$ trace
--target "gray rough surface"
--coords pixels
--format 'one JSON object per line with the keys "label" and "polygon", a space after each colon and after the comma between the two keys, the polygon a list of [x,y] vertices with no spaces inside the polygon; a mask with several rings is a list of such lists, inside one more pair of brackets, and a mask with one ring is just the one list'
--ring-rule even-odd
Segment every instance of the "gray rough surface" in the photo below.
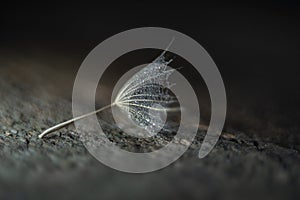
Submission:
{"label": "gray rough surface", "polygon": [[[28,81],[20,78],[14,79],[14,77],[23,77],[21,69],[16,69],[15,73],[1,69],[0,86],[0,199],[7,199],[138,199],[229,199],[297,199],[300,194],[300,156],[299,151],[291,148],[285,147],[240,133],[224,133],[213,151],[205,158],[201,160],[197,158],[201,141],[205,133],[205,129],[201,127],[196,140],[184,156],[167,168],[151,173],[138,175],[122,173],[106,167],[91,156],[80,141],[73,126],[69,126],[42,140],[37,138],[38,134],[46,128],[71,117],[71,101],[59,94],[54,95],[44,81],[48,73],[36,72],[31,69],[32,74]],[[60,77],[52,78],[54,84],[58,89]],[[65,84],[71,84],[71,78]],[[36,81],[33,77],[39,77]]]}

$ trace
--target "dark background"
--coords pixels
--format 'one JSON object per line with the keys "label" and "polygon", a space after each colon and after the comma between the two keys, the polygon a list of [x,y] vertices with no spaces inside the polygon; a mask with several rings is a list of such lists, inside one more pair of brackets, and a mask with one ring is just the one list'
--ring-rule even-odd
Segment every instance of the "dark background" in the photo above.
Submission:
{"label": "dark background", "polygon": [[[299,195],[300,105],[300,88],[298,78],[300,71],[300,3],[296,1],[242,2],[204,2],[193,3],[185,1],[132,3],[106,2],[91,3],[74,1],[70,3],[3,3],[0,7],[0,176],[0,197],[15,199],[47,199],[59,198],[82,199],[88,197],[120,198],[131,199],[135,197],[141,199],[154,197],[164,199],[168,198],[177,199],[183,198],[266,199],[270,197],[277,199],[297,199]],[[51,137],[41,140],[35,138],[41,131],[57,123],[70,118],[72,88],[76,73],[81,63],[90,51],[101,42],[110,36],[129,29],[146,26],[163,27],[179,31],[191,37],[200,43],[212,57],[218,67],[223,78],[227,94],[228,106],[227,116],[224,132],[217,145],[209,156],[201,160],[196,157],[201,144],[199,139],[190,152],[170,166],[154,173],[138,175],[122,173],[105,166],[92,157],[85,149],[76,135],[72,126],[57,132]],[[210,114],[208,93],[200,100],[202,123],[207,126]],[[203,87],[203,82],[199,78],[199,87]],[[108,89],[101,94],[109,95]],[[201,130],[200,135],[206,133]]]}
{"label": "dark background", "polygon": [[[300,43],[299,12],[300,6],[298,1],[274,1],[259,3],[236,3],[232,2],[192,3],[161,2],[133,3],[105,3],[93,4],[80,2],[44,4],[29,3],[2,5],[0,13],[1,25],[0,39],[1,45],[0,50],[10,55],[16,55],[46,62],[54,62],[53,68],[70,68],[74,70],[68,71],[73,77],[84,58],[96,45],[110,36],[128,29],[146,26],[154,26],[170,28],[186,34],[198,41],[209,53],[217,65],[223,77],[226,88],[228,100],[228,111],[226,127],[253,134],[279,136],[278,141],[287,144],[297,145],[299,128],[298,122],[300,107],[298,103],[300,97],[298,79],[299,71]],[[72,64],[59,65],[61,59],[69,60]],[[50,56],[58,57],[56,63]],[[209,107],[202,113],[209,114]],[[63,92],[70,94],[71,90]],[[209,119],[209,115],[202,118]],[[202,102],[208,102],[207,98]]]}

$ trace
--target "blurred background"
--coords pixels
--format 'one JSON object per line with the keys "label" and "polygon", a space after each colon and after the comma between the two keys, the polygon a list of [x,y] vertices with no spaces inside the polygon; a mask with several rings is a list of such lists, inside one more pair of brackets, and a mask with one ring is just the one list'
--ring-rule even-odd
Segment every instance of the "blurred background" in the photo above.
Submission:
{"label": "blurred background", "polygon": [[[86,4],[82,3],[62,4],[4,4],[1,8],[1,45],[2,59],[12,56],[32,62],[38,62],[48,66],[55,74],[55,78],[63,82],[62,87],[67,87],[63,92],[70,97],[72,80],[64,80],[66,76],[74,76],[85,56],[98,44],[107,38],[115,34],[128,29],[146,26],[154,26],[170,28],[186,34],[198,41],[209,53],[219,68],[225,83],[228,99],[228,105],[227,126],[249,132],[263,135],[272,134],[297,135],[299,114],[299,91],[298,82],[300,49],[299,44],[299,3],[295,1],[277,1],[266,3],[206,3],[194,4],[188,3],[183,5],[175,3],[146,3]],[[16,75],[21,74],[25,71],[32,75],[38,70],[45,72],[44,68],[36,66],[20,66],[23,71],[14,70]],[[50,80],[54,78],[49,75],[47,83],[52,84]],[[30,67],[36,67],[31,71]]]}
{"label": "blurred background", "polygon": [[[227,118],[224,131],[235,137],[241,134],[251,138],[258,138],[259,143],[270,143],[296,152],[300,151],[300,107],[299,103],[300,97],[299,75],[300,71],[300,2],[288,0],[287,1],[253,2],[212,2],[208,3],[172,2],[160,2],[108,3],[100,2],[96,4],[85,2],[57,3],[3,3],[0,9],[0,75],[2,87],[0,84],[2,111],[1,125],[9,129],[14,117],[14,112],[21,112],[27,104],[22,104],[29,96],[36,98],[33,104],[48,115],[36,115],[40,118],[52,116],[43,126],[36,125],[36,132],[71,116],[70,106],[73,82],[80,64],[91,50],[101,42],[110,36],[129,29],[149,26],[170,28],[181,32],[193,38],[205,48],[217,65],[224,81],[228,100]],[[287,182],[278,185],[272,178],[274,174],[251,183],[239,184],[240,174],[231,173],[224,178],[218,164],[224,163],[221,158],[217,161],[213,159],[200,164],[202,169],[206,162],[210,163],[199,178],[202,182],[192,179],[180,178],[182,174],[171,175],[173,171],[162,171],[162,176],[156,175],[144,177],[143,182],[133,184],[134,190],[126,195],[138,193],[137,197],[148,197],[149,191],[159,176],[169,180],[168,184],[182,184],[183,189],[174,191],[171,185],[162,184],[162,188],[155,196],[159,197],[188,198],[215,198],[222,197],[230,199],[232,193],[240,191],[236,196],[247,194],[254,188],[262,188],[257,195],[262,198],[267,197],[273,189],[277,190],[278,198],[288,195],[291,199],[298,196],[296,189],[287,189],[289,184],[299,187],[299,174],[292,180],[287,177]],[[112,175],[114,182],[105,187],[104,197],[120,197],[131,187],[125,186],[130,176],[105,168],[100,174],[107,179]],[[241,157],[236,160],[239,165],[231,166],[229,158],[228,168],[237,168],[248,169],[249,165],[255,168],[249,175],[258,177],[270,169],[277,173],[272,164],[270,168],[262,166],[256,172],[256,159],[250,161],[240,162]],[[1,176],[3,184],[2,197],[10,197],[11,193],[19,193],[13,189],[12,183],[23,176],[16,173],[14,180],[3,172]],[[202,124],[207,126],[210,116],[210,106],[208,93],[203,93],[201,101]],[[21,181],[17,181],[20,195],[12,195],[17,199],[24,194],[24,198],[38,198],[29,186],[25,187]],[[298,157],[280,167],[288,173],[291,166],[299,165]],[[62,116],[59,111],[54,110],[56,104],[68,105],[66,113]],[[191,177],[198,172],[196,167],[185,172],[187,177]],[[97,189],[85,186],[82,194],[92,188],[93,197],[98,197]],[[42,191],[51,192],[46,180]],[[224,192],[218,195],[213,193],[215,186]],[[14,160],[7,158],[5,151],[0,155],[14,164]],[[209,179],[210,169],[215,172],[214,179]],[[205,84],[199,78],[199,87],[205,88]],[[99,174],[95,173],[90,175],[93,181]],[[61,191],[61,193],[72,193],[71,189]],[[73,184],[80,188],[78,178]],[[38,185],[40,178],[36,178],[34,185]],[[225,184],[216,186],[217,180]],[[56,181],[49,181],[49,185],[55,185]],[[137,174],[133,180],[140,181]],[[57,181],[63,185],[70,182]],[[49,107],[42,107],[45,101]],[[197,192],[198,186],[202,188],[201,192]],[[12,103],[20,98],[18,104]],[[3,127],[3,134],[8,133]],[[28,128],[35,126],[29,123]],[[267,191],[266,184],[271,186]],[[11,102],[8,98],[15,98]],[[78,177],[85,178],[84,174]],[[185,165],[184,161],[179,165]],[[72,197],[65,194],[67,198]],[[228,184],[233,186],[223,186]]]}

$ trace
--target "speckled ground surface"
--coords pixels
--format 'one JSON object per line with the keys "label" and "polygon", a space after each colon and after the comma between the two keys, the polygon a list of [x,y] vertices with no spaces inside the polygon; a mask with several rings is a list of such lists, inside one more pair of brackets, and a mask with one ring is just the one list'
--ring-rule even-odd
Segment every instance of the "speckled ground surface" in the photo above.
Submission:
{"label": "speckled ground surface", "polygon": [[[38,64],[21,60],[3,67],[0,70],[0,199],[150,199],[275,199],[297,199],[300,194],[300,155],[298,149],[273,143],[272,140],[264,140],[258,137],[250,137],[238,131],[223,134],[214,150],[205,158],[201,160],[197,158],[201,141],[205,133],[205,127],[201,127],[196,140],[184,156],[167,168],[149,174],[128,174],[116,171],[103,165],[90,155],[84,147],[72,125],[59,131],[44,139],[38,139],[37,135],[46,128],[56,123],[71,118],[71,105],[70,94],[74,73],[66,72],[68,76],[59,68],[33,67]],[[2,65],[8,64],[2,60]],[[69,91],[67,94],[59,91]],[[24,64],[21,68],[20,63]]]}

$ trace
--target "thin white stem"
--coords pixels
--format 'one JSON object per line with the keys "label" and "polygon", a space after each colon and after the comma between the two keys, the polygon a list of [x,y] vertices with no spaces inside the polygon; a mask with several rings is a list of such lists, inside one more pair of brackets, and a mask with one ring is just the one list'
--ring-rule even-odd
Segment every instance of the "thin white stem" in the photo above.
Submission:
{"label": "thin white stem", "polygon": [[92,115],[100,112],[108,108],[113,106],[114,105],[116,104],[114,103],[109,105],[108,105],[101,108],[95,111],[79,116],[66,121],[58,124],[47,129],[41,133],[38,137],[41,138],[50,133],[57,130],[70,124],[76,121],[81,119]]}

